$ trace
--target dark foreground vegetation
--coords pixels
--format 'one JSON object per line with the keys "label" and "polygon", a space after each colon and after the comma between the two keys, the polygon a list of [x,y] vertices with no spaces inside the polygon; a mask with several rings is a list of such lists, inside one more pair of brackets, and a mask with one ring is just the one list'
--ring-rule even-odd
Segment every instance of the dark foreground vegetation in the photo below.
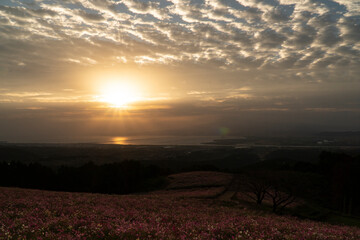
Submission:
{"label": "dark foreground vegetation", "polygon": [[165,177],[168,173],[166,170],[154,165],[146,166],[136,161],[124,161],[119,163],[106,164],[102,165],[96,165],[91,162],[79,167],[71,166],[61,166],[55,169],[36,163],[25,164],[20,162],[13,162],[9,163],[5,162],[0,163],[0,186],[6,186],[28,188],[62,191],[104,193],[125,194],[137,192],[150,191],[165,185]]}
{"label": "dark foreground vegetation", "polygon": [[311,204],[303,204],[298,207],[308,208],[301,210],[304,212],[309,211],[308,215],[312,213],[314,218],[321,218],[324,211],[319,210],[319,208],[336,210],[347,216],[360,216],[360,158],[351,156],[344,153],[327,152],[323,151],[319,156],[319,160],[315,162],[295,161],[291,161],[284,159],[275,159],[261,162],[248,166],[241,170],[242,174],[238,175],[241,181],[240,188],[249,194],[252,199],[260,206],[265,197],[269,198],[272,204],[274,212],[281,211],[287,206],[300,199]]}
{"label": "dark foreground vegetation", "polygon": [[[90,150],[102,161],[89,162],[80,164],[65,164],[69,158],[79,158],[82,162],[91,155],[83,148],[56,148],[38,147],[34,149],[27,147],[5,148],[0,149],[3,153],[0,165],[0,186],[30,188],[59,191],[122,194],[145,192],[165,188],[168,180],[167,175],[175,173],[204,170],[229,172],[234,179],[227,185],[225,190],[233,192],[232,199],[252,203],[257,209],[269,208],[277,214],[289,213],[300,217],[326,221],[335,212],[338,216],[351,217],[355,222],[360,223],[356,218],[360,217],[360,159],[358,154],[350,154],[339,151],[333,152],[328,151],[293,149],[278,150],[250,149],[181,147],[172,149],[157,147],[124,148],[122,152],[117,149],[94,149]],[[51,156],[56,156],[57,151],[62,153],[57,156],[57,161],[62,164],[44,164],[46,159],[51,163]],[[24,153],[31,153],[28,158]],[[261,160],[260,155],[267,155]]]}

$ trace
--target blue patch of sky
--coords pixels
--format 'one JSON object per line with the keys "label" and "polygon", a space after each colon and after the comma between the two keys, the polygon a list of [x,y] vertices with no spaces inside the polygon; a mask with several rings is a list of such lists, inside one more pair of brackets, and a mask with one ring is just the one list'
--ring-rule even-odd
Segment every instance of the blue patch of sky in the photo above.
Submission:
{"label": "blue patch of sky", "polygon": [[247,8],[238,2],[239,1],[233,0],[220,0],[220,2],[226,6],[233,8],[233,9],[242,10],[246,9]]}
{"label": "blue patch of sky", "polygon": [[44,0],[40,2],[36,2],[39,3],[40,3],[48,5],[52,5],[58,3],[64,4],[63,3],[65,2],[63,1],[62,1],[58,2],[60,1],[48,0]]}
{"label": "blue patch of sky", "polygon": [[160,3],[160,7],[163,8],[168,6],[173,5],[173,3],[165,0],[160,0],[159,3]]}
{"label": "blue patch of sky", "polygon": [[170,15],[171,17],[168,21],[168,22],[173,23],[179,23],[184,24],[188,23],[184,21],[181,16],[177,14],[172,14],[174,15]]}
{"label": "blue patch of sky", "polygon": [[20,5],[18,1],[8,0],[1,0],[0,5],[12,7],[18,6]]}
{"label": "blue patch of sky", "polygon": [[[40,2],[39,2],[32,0],[11,0],[14,1],[19,5],[25,5],[25,6],[37,9],[41,8],[40,7],[39,5],[41,4],[48,5],[53,5],[58,3],[57,1],[51,0],[44,0]],[[61,3],[62,6],[63,4],[63,2],[59,2]]]}
{"label": "blue patch of sky", "polygon": [[125,4],[121,3],[117,3],[115,4],[114,4],[112,9],[118,13],[123,13],[128,14],[132,16],[136,15],[135,14],[129,10],[127,6]]}
{"label": "blue patch of sky", "polygon": [[157,22],[162,21],[158,19],[153,16],[154,15],[148,14],[137,14],[135,15],[138,19],[139,18],[145,22]]}
{"label": "blue patch of sky", "polygon": [[138,2],[147,3],[151,2],[155,2],[159,3],[159,7],[162,8],[172,5],[173,5],[173,3],[165,0],[137,0]]}
{"label": "blue patch of sky", "polygon": [[193,5],[201,5],[205,3],[205,1],[203,0],[190,0],[190,4]]}
{"label": "blue patch of sky", "polygon": [[81,4],[75,3],[76,4],[70,3],[65,3],[67,4],[62,4],[63,7],[66,8],[73,10],[74,9],[86,10],[85,11],[88,9]]}
{"label": "blue patch of sky", "polygon": [[261,1],[261,0],[257,2],[262,2],[262,3],[267,5],[276,6],[280,4],[278,0],[265,0]]}
{"label": "blue patch of sky", "polygon": [[35,9],[39,9],[43,8],[39,5],[41,4],[50,6],[60,4],[62,7],[70,9],[74,9],[89,10],[80,3],[75,3],[60,1],[60,2],[52,0],[44,0],[40,2],[36,2],[32,0],[20,0],[22,1],[17,1],[19,6],[20,5],[27,7],[25,8]]}
{"label": "blue patch of sky", "polygon": [[335,12],[346,13],[347,11],[347,10],[346,6],[342,5],[337,2],[336,2],[329,0],[317,0],[317,2],[322,4],[329,8],[331,11]]}
{"label": "blue patch of sky", "polygon": [[291,4],[293,5],[281,5],[277,7],[282,11],[282,12],[286,14],[287,17],[289,17],[293,14],[295,6],[296,5]]}

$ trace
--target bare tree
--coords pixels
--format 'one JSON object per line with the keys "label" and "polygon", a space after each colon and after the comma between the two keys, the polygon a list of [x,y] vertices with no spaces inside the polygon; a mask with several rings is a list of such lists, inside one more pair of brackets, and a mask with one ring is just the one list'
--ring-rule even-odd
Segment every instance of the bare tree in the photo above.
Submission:
{"label": "bare tree", "polygon": [[254,171],[248,172],[244,175],[242,180],[241,189],[242,193],[254,201],[257,205],[261,205],[265,199],[270,201],[272,205],[273,212],[279,213],[296,200],[294,192],[299,185],[299,181],[295,175],[292,172],[282,171],[258,170]]}
{"label": "bare tree", "polygon": [[243,188],[244,194],[245,194],[250,198],[256,202],[256,204],[261,205],[266,195],[267,191],[271,186],[270,182],[267,179],[267,172],[261,171],[256,171],[248,173],[248,175],[244,177],[243,182]]}
{"label": "bare tree", "polygon": [[269,184],[272,186],[266,190],[266,195],[271,199],[272,203],[272,208],[273,212],[279,213],[284,210],[284,208],[293,203],[296,199],[294,192],[299,184],[301,184],[297,178],[297,177],[293,172],[283,171],[273,171],[271,174],[271,178],[269,178]]}
{"label": "bare tree", "polygon": [[287,192],[282,191],[277,187],[272,186],[266,190],[267,197],[268,195],[272,201],[272,208],[273,212],[278,213],[279,213],[284,210],[284,208],[292,203],[296,200],[296,198],[292,193],[291,191],[285,191]]}

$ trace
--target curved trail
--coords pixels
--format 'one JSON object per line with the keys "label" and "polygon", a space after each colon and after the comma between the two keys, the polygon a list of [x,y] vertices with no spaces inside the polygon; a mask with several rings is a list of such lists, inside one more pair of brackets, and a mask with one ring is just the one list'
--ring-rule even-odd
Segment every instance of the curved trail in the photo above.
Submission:
{"label": "curved trail", "polygon": [[236,193],[238,192],[238,188],[240,181],[239,183],[239,178],[235,175],[234,175],[232,180],[227,187],[226,191],[225,191],[220,195],[216,198],[221,201],[226,201],[237,202],[236,199]]}

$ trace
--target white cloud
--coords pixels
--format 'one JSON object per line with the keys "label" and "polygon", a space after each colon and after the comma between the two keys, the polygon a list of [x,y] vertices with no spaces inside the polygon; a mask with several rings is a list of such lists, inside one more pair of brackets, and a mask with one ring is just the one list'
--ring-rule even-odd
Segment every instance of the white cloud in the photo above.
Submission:
{"label": "white cloud", "polygon": [[185,64],[195,63],[229,70],[248,69],[256,69],[261,67],[293,67],[307,69],[342,66],[348,62],[351,66],[360,61],[356,55],[360,50],[360,7],[356,1],[332,0],[317,1],[311,0],[298,1],[288,0],[244,0],[230,1],[218,0],[194,1],[186,0],[152,1],[130,0],[119,1],[107,0],[35,1],[29,4],[21,0],[11,6],[0,3],[0,39],[2,55],[0,59],[0,65],[8,71],[48,68],[71,62],[84,66],[101,64],[111,66],[118,64]]}

